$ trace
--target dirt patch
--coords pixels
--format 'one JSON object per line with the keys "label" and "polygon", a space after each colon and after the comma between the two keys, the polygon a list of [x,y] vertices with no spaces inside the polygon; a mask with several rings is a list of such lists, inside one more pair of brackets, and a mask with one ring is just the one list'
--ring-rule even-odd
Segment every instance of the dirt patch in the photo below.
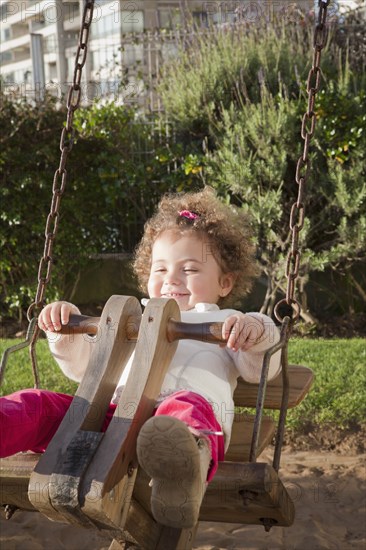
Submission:
{"label": "dirt patch", "polygon": [[[304,550],[310,548],[318,550],[365,550],[366,539],[364,510],[365,502],[365,455],[350,456],[324,451],[296,451],[286,447],[281,458],[280,477],[295,506],[295,523],[290,527],[273,527],[270,532],[265,532],[262,526],[255,525],[205,522],[200,522],[193,546],[194,550]],[[18,511],[9,522],[0,515],[0,547],[9,550],[42,550],[49,547],[55,550],[108,550],[111,541],[97,532],[73,525],[50,521],[39,513]],[[271,456],[266,457],[267,450],[261,455],[260,462],[271,462]]]}
{"label": "dirt patch", "polygon": [[354,455],[366,453],[366,425],[360,425],[356,424],[342,429],[333,425],[328,425],[320,427],[312,425],[306,426],[301,433],[288,431],[285,435],[284,444],[292,450],[301,451],[315,451],[330,452],[342,455]]}

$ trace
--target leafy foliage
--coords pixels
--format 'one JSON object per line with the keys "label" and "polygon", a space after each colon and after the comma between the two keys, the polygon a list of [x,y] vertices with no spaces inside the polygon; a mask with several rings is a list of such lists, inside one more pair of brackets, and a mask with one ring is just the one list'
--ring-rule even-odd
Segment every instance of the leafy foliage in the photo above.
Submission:
{"label": "leafy foliage", "polygon": [[[142,233],[143,225],[163,192],[195,189],[206,183],[216,188],[223,199],[241,205],[251,216],[257,237],[258,259],[269,282],[262,310],[270,313],[277,293],[285,287],[284,260],[290,241],[288,226],[289,213],[297,191],[294,182],[295,166],[302,147],[300,136],[301,117],[306,108],[304,84],[310,64],[311,26],[294,25],[263,28],[239,25],[234,28],[185,33],[179,57],[165,65],[159,89],[166,111],[161,117],[141,113],[132,107],[99,103],[75,113],[77,139],[68,161],[68,184],[61,205],[60,227],[55,243],[53,277],[46,299],[72,298],[79,276],[90,256],[101,253],[131,252]],[[356,282],[350,270],[355,261],[365,258],[365,225],[366,77],[359,60],[338,49],[334,39],[323,56],[323,84],[316,103],[318,123],[310,154],[313,167],[307,186],[306,220],[301,235],[303,252],[299,285],[300,296],[306,312],[306,295],[304,288],[311,272],[331,267],[345,273],[364,301],[366,295],[361,282]],[[35,295],[37,267],[43,250],[45,221],[50,205],[53,176],[59,161],[59,138],[66,115],[48,99],[41,105],[11,102],[1,95],[0,122],[2,129],[0,160],[2,183],[0,197],[4,206],[0,220],[0,242],[3,252],[1,258],[0,295],[3,306],[2,316],[22,316]]]}
{"label": "leafy foliage", "polygon": [[[76,142],[68,158],[68,180],[65,194],[61,201],[59,230],[55,240],[52,276],[46,295],[48,301],[60,298],[71,300],[80,275],[92,255],[103,253],[132,252],[142,233],[143,226],[163,192],[190,187],[201,177],[192,165],[182,165],[182,145],[165,146],[170,127],[161,125],[161,121],[144,117],[133,108],[99,103],[88,109],[79,109],[75,115]],[[24,102],[12,102],[1,96],[0,122],[2,129],[0,164],[2,183],[0,190],[1,202],[4,206],[0,220],[0,242],[3,253],[0,258],[1,274],[0,279],[2,308],[1,319],[12,316],[21,319],[35,296],[38,266],[44,247],[44,229],[51,202],[53,177],[60,160],[59,141],[66,114],[62,109],[58,110],[50,98],[42,105],[32,106]]]}
{"label": "leafy foliage", "polygon": [[[285,290],[285,256],[290,246],[291,236],[289,229],[290,210],[297,194],[295,182],[295,169],[303,144],[300,134],[302,116],[307,107],[305,84],[311,61],[311,47],[309,39],[309,28],[298,26],[261,29],[236,26],[232,31],[212,30],[198,37],[181,55],[179,61],[166,67],[163,81],[160,88],[168,116],[175,120],[180,138],[193,141],[192,148],[200,159],[206,183],[216,188],[222,196],[242,206],[251,216],[257,239],[259,261],[267,278],[268,284],[262,310],[271,314],[277,293]],[[353,59],[339,50],[334,40],[323,54],[323,84],[316,103],[318,123],[310,154],[312,169],[306,188],[306,218],[301,235],[302,258],[298,289],[304,312],[308,319],[305,286],[311,272],[329,267],[348,273],[355,261],[365,259],[366,245],[366,189],[365,184],[366,156],[366,100],[365,74],[352,70]],[[361,300],[365,300],[365,294],[359,286]]]}
{"label": "leafy foliage", "polygon": [[[2,302],[12,309],[20,310],[29,299],[32,286],[29,266],[36,266],[37,251],[40,256],[43,220],[38,213],[46,211],[46,192],[47,180],[52,181],[52,165],[54,157],[53,150],[57,148],[57,139],[51,130],[51,126],[60,120],[61,113],[57,113],[49,103],[37,109],[29,109],[25,103],[15,104],[2,97],[0,117],[2,130],[0,160],[2,183],[0,190],[1,202],[3,206],[0,223],[0,241],[2,250],[1,267]],[[36,135],[39,146],[36,150],[30,151],[29,144],[35,141]]]}
{"label": "leafy foliage", "polygon": [[285,81],[287,96],[297,97],[301,81],[305,79],[304,54],[303,41],[309,42],[308,30],[299,34],[299,29],[266,27],[260,28],[256,26],[247,27],[239,25],[233,28],[225,29],[212,28],[192,35],[188,47],[186,41],[181,44],[181,52],[178,60],[164,66],[162,78],[158,89],[163,100],[165,109],[170,119],[175,122],[179,131],[188,133],[192,139],[201,139],[211,135],[210,131],[220,117],[220,113],[232,105],[240,107],[243,99],[248,102],[257,103],[261,101],[261,85],[265,84],[272,96],[278,95]]}

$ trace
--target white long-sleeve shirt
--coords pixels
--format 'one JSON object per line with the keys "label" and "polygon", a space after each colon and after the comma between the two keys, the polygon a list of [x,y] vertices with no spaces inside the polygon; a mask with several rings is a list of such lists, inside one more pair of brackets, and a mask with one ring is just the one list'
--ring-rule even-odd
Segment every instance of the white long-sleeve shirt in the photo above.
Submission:
{"label": "white long-sleeve shirt", "polygon": [[[159,400],[177,391],[186,390],[199,394],[211,403],[215,415],[224,433],[226,450],[229,444],[234,414],[233,394],[239,376],[250,383],[258,383],[260,378],[264,353],[279,341],[279,331],[269,317],[259,313],[248,313],[253,317],[262,321],[264,328],[264,332],[258,341],[247,351],[233,351],[226,347],[221,347],[216,344],[192,340],[180,340],[163,382]],[[92,347],[92,340],[84,335],[76,335],[71,339],[67,336],[47,333],[50,349],[64,374],[71,379],[80,382],[85,372],[89,360]],[[237,312],[231,309],[220,309],[216,304],[198,303],[193,310],[181,311],[181,321],[191,323],[222,322],[230,315]],[[280,352],[276,352],[271,358],[268,379],[275,377],[280,372]],[[120,391],[127,379],[133,359],[132,355],[118,383],[113,402],[117,402]]]}

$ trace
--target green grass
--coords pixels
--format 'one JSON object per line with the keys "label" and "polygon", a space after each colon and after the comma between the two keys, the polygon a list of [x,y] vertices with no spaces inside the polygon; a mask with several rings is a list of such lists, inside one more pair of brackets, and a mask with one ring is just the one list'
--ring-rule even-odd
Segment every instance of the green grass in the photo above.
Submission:
{"label": "green grass", "polygon": [[[361,424],[366,419],[366,341],[360,338],[350,339],[301,339],[297,338],[290,341],[289,352],[289,359],[290,363],[306,365],[313,369],[315,376],[315,381],[309,394],[299,406],[289,411],[287,424],[289,428],[299,431],[310,424],[314,425],[325,426],[330,423],[344,428],[349,424]],[[41,388],[67,393],[74,393],[77,386],[63,375],[50,353],[45,340],[40,340],[37,346],[37,351]],[[10,355],[0,395],[5,395],[22,388],[33,387],[32,369],[27,349]],[[0,340],[0,354],[7,347],[20,341],[18,340]]]}
{"label": "green grass", "polygon": [[[76,391],[77,385],[64,376],[50,352],[48,346],[46,339],[40,339],[37,344],[37,358],[40,383],[41,388],[59,392],[72,394]],[[19,351],[10,354],[8,361],[2,386],[0,391],[0,395],[7,395],[22,388],[32,388],[34,384],[31,361],[29,356],[28,347]],[[6,348],[22,341],[15,339],[2,339],[0,342],[0,351],[1,355]]]}
{"label": "green grass", "polygon": [[288,426],[297,429],[309,423],[321,426],[332,424],[342,427],[355,423],[360,424],[365,422],[366,414],[366,342],[363,338],[343,339],[301,339],[297,338],[290,341],[289,352],[289,363],[306,365],[314,371],[315,380],[310,392],[304,401],[297,407],[288,412]]}

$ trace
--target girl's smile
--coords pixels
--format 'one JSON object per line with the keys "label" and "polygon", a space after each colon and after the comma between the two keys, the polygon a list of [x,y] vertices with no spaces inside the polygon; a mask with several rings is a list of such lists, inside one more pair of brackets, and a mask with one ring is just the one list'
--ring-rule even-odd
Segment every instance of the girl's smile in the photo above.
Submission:
{"label": "girl's smile", "polygon": [[181,235],[171,231],[165,231],[155,240],[152,250],[152,260],[148,286],[149,297],[161,297],[172,298],[176,300],[181,310],[188,310],[194,308],[196,304],[201,302],[212,303],[217,303],[221,297],[225,296],[231,291],[233,284],[233,276],[229,274],[223,274],[221,269],[212,253],[210,243],[191,232]]}

